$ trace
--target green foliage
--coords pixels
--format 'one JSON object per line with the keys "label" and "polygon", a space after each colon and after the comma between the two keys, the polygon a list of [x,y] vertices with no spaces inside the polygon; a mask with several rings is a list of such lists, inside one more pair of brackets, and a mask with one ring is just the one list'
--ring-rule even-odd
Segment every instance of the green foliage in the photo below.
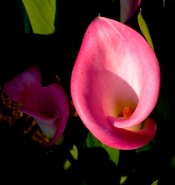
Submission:
{"label": "green foliage", "polygon": [[[71,154],[74,159],[77,160],[78,158],[78,147],[77,149],[76,145],[73,145],[71,150],[70,151]],[[64,169],[66,170],[71,166],[71,162],[67,159],[64,164]]]}
{"label": "green foliage", "polygon": [[174,169],[175,169],[175,155],[171,158],[170,162],[170,166]]}
{"label": "green foliage", "polygon": [[29,18],[33,32],[37,34],[42,34],[46,35],[51,34],[55,32],[55,26],[54,26],[56,11],[56,0],[34,0],[36,1],[28,0],[22,0],[23,3]]}
{"label": "green foliage", "polygon": [[124,184],[128,177],[126,176],[122,176],[120,180],[120,185]]}
{"label": "green foliage", "polygon": [[155,181],[150,185],[158,185],[158,180],[157,180]]}
{"label": "green foliage", "polygon": [[141,31],[147,41],[154,51],[154,47],[153,44],[149,31],[148,27],[141,13],[141,8],[140,11],[137,18],[138,18],[138,23]]}
{"label": "green foliage", "polygon": [[148,144],[140,148],[136,149],[136,152],[143,152],[149,150],[153,148],[153,146],[152,142],[149,142]]}
{"label": "green foliage", "polygon": [[92,147],[103,147],[101,148],[105,149],[109,156],[110,160],[111,160],[117,165],[119,161],[119,158],[120,150],[109,147],[105,145],[98,140],[89,132],[87,136],[87,137],[86,141],[87,147],[91,148]]}

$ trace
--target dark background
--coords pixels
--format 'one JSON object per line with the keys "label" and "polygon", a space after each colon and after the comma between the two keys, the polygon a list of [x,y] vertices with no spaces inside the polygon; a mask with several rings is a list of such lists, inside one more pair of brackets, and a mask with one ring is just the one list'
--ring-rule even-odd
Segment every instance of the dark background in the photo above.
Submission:
{"label": "dark background", "polygon": [[[18,122],[11,126],[3,120],[0,124],[0,184],[47,184],[51,185],[64,184],[86,184],[90,185],[102,183],[112,185],[119,184],[119,180],[122,175],[128,176],[128,179],[124,185],[150,185],[153,181],[158,180],[158,184],[165,185],[175,183],[174,177],[175,173],[175,165],[173,166],[171,161],[175,155],[175,131],[174,127],[175,123],[174,119],[175,107],[175,92],[174,88],[175,84],[174,76],[175,72],[174,42],[175,36],[175,0],[166,0],[164,8],[162,5],[162,0],[142,0],[140,7],[142,8],[142,14],[148,26],[153,42],[156,54],[160,63],[161,73],[161,82],[160,99],[155,109],[152,114],[157,123],[158,130],[155,139],[155,144],[153,148],[147,151],[137,153],[134,151],[121,151],[119,165],[116,167],[113,162],[109,160],[107,154],[100,148],[91,149],[83,148],[83,143],[85,139],[87,132],[80,120],[77,118],[70,119],[65,131],[67,138],[65,142],[65,147],[47,149],[42,145],[23,134],[23,128]],[[57,1],[57,12],[55,24],[56,32],[51,35],[39,35],[31,33],[25,34],[22,14],[19,9],[19,2],[16,0],[10,1],[2,1],[0,7],[1,11],[0,54],[0,83],[2,85],[9,80],[32,65],[37,65],[42,72],[43,76],[42,83],[45,86],[54,81],[56,73],[60,78],[62,83],[70,99],[70,81],[71,71],[81,44],[82,39],[87,27],[94,18],[99,14],[112,19],[119,20],[119,1],[105,0],[84,0],[80,1],[76,0],[61,0]],[[65,172],[61,166],[67,157],[71,159],[67,152],[74,142],[79,148],[79,160],[72,163],[74,164],[70,170]],[[130,20],[130,26],[140,32],[137,21],[138,10]],[[167,112],[170,117],[163,116]]]}

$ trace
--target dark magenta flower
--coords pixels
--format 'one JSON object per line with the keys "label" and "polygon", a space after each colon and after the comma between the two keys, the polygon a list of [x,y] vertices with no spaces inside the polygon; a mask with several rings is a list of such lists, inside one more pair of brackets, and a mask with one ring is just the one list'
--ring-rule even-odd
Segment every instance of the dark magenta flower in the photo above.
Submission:
{"label": "dark magenta flower", "polygon": [[42,87],[41,80],[41,74],[39,70],[36,66],[32,66],[27,70],[17,76],[5,84],[3,88],[8,97],[14,101],[22,105],[21,110],[25,113],[31,116],[35,119],[43,133],[44,133],[46,137],[50,139],[49,145],[55,144],[62,134],[64,130],[68,119],[69,111],[69,104],[68,99],[64,90],[62,86],[57,83],[53,83],[46,87]]}
{"label": "dark magenta flower", "polygon": [[134,14],[139,6],[141,2],[141,0],[120,0],[120,22],[124,23],[130,19]]}
{"label": "dark magenta flower", "polygon": [[84,124],[95,137],[103,143],[111,147],[125,150],[134,149],[141,147],[148,143],[155,136],[156,130],[156,125],[153,119],[148,118],[155,106],[158,100],[160,85],[160,70],[157,58],[153,50],[142,36],[134,30],[124,24],[108,18],[98,16],[98,17],[94,19],[87,29],[85,34],[72,72],[71,81],[71,92],[73,102],[79,116]]}

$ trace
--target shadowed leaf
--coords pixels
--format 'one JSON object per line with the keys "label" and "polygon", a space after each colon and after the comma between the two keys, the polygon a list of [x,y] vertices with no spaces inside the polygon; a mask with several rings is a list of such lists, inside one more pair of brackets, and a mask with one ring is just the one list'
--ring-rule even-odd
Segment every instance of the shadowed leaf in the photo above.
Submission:
{"label": "shadowed leaf", "polygon": [[101,147],[105,149],[109,156],[110,160],[111,160],[117,165],[119,161],[119,156],[120,150],[115,149],[107,146],[108,145],[105,145],[99,141],[90,133],[88,133],[86,141],[87,147]]}

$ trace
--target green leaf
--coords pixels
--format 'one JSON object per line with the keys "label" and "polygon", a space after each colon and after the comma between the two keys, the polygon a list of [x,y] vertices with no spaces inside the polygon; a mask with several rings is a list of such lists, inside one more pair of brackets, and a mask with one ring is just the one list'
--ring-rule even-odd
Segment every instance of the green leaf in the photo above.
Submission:
{"label": "green leaf", "polygon": [[170,165],[174,170],[175,168],[175,155],[171,158]]}
{"label": "green leaf", "polygon": [[19,8],[23,17],[24,23],[24,27],[25,33],[30,33],[32,28],[31,29],[31,24],[27,13],[23,3],[21,2],[23,1],[18,1]]}
{"label": "green leaf", "polygon": [[150,185],[158,185],[158,180],[157,180],[155,181]]}
{"label": "green leaf", "polygon": [[73,145],[72,149],[70,151],[71,154],[76,161],[78,158],[78,147],[77,149],[76,145]]}
{"label": "green leaf", "polygon": [[60,138],[56,141],[55,145],[61,145],[63,143],[64,139],[64,134],[62,134]]}
{"label": "green leaf", "polygon": [[120,185],[123,185],[121,184],[125,183],[126,179],[127,181],[128,176],[122,176],[120,180]]}
{"label": "green leaf", "polygon": [[[73,145],[71,150],[70,151],[71,154],[74,159],[77,160],[78,158],[78,147],[77,149],[76,145]],[[71,166],[71,162],[67,159],[64,164],[64,170],[66,170],[70,168]]]}
{"label": "green leaf", "polygon": [[105,149],[109,156],[110,160],[111,160],[117,165],[119,161],[119,156],[120,150],[114,148],[108,147],[110,146],[105,145],[98,140],[89,132],[86,139],[86,143],[87,147],[91,148],[96,147],[101,147]]}
{"label": "green leaf", "polygon": [[136,149],[136,153],[141,152],[143,152],[149,150],[153,148],[153,144],[154,143],[150,142],[148,144],[140,148]]}
{"label": "green leaf", "polygon": [[54,24],[56,12],[56,0],[22,0],[23,3],[27,13],[32,27],[33,33],[40,34],[45,34],[43,35],[51,34],[55,32],[55,26]]}
{"label": "green leaf", "polygon": [[138,23],[141,31],[147,41],[154,51],[154,47],[153,44],[149,31],[148,27],[141,13],[141,8],[140,11],[137,18],[138,18]]}

